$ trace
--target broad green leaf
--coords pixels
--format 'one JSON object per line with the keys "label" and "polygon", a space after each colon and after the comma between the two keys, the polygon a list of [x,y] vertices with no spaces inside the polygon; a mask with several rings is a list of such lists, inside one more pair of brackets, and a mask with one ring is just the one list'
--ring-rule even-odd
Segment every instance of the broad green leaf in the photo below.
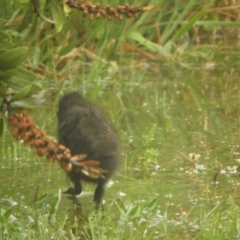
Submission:
{"label": "broad green leaf", "polygon": [[68,5],[64,3],[63,5],[64,13],[67,14],[68,14],[74,10],[68,6]]}
{"label": "broad green leaf", "polygon": [[24,99],[17,101],[12,102],[12,104],[11,104],[14,109],[18,108],[23,109],[32,109],[36,108],[36,104],[29,100],[31,99],[27,98],[25,99]]}
{"label": "broad green leaf", "polygon": [[28,85],[32,83],[31,82],[25,79],[23,79],[15,75],[12,78],[8,79],[5,81],[4,82],[15,91],[18,91]]}
{"label": "broad green leaf", "polygon": [[16,74],[17,70],[18,69],[12,69],[10,70],[4,71],[0,71],[0,81],[4,81],[10,78]]}
{"label": "broad green leaf", "polygon": [[60,4],[59,1],[53,0],[51,0],[50,3],[50,7],[54,21],[55,25],[57,31],[60,32],[63,26],[63,12]]}
{"label": "broad green leaf", "polygon": [[15,91],[19,91],[20,89],[25,87],[26,86],[30,84],[33,84],[35,89],[35,85],[37,86],[38,90],[42,89],[38,82],[34,81],[32,81],[36,78],[35,74],[29,71],[22,68],[17,68],[17,72],[10,78],[5,80],[4,82]]}
{"label": "broad green leaf", "polygon": [[10,42],[2,39],[0,39],[0,49],[9,50],[7,49],[12,49],[14,45]]}
{"label": "broad green leaf", "polygon": [[26,47],[20,47],[7,51],[4,53],[0,55],[0,69],[7,70],[13,68],[15,68],[27,58],[28,52],[28,48]]}
{"label": "broad green leaf", "polygon": [[9,37],[5,32],[1,31],[0,32],[0,37],[1,41],[3,39],[8,39]]}
{"label": "broad green leaf", "polygon": [[30,28],[25,36],[25,39],[29,42],[30,40],[35,41],[37,32],[38,32],[39,16],[38,18],[37,14],[34,14],[32,17],[31,23],[31,27]]}
{"label": "broad green leaf", "polygon": [[24,87],[29,84],[29,81],[24,79],[18,78],[20,77],[13,76],[12,78],[8,79],[5,81],[4,82],[15,91],[18,91]]}
{"label": "broad green leaf", "polygon": [[31,81],[36,78],[36,75],[34,73],[27,70],[23,68],[19,67],[18,66],[18,70],[16,74],[17,77],[28,80],[29,81]]}
{"label": "broad green leaf", "polygon": [[19,100],[20,100],[29,96],[31,92],[32,86],[33,85],[29,85],[27,86],[26,86],[19,91],[13,96],[12,101]]}
{"label": "broad green leaf", "polygon": [[18,32],[19,30],[20,32],[24,30],[28,25],[32,23],[32,18],[34,13],[35,14],[32,8],[32,2],[28,4],[29,6],[28,5],[28,10],[27,10],[23,19],[21,22],[21,23],[18,28]]}

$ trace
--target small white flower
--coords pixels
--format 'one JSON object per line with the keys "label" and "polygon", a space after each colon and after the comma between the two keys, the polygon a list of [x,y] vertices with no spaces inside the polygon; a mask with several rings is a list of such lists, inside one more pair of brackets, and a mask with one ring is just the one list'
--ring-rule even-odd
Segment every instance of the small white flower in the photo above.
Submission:
{"label": "small white flower", "polygon": [[126,193],[122,192],[117,192],[116,196],[117,194],[117,197],[122,197],[126,196]]}
{"label": "small white flower", "polygon": [[29,224],[30,224],[34,223],[34,219],[30,216],[27,216]]}
{"label": "small white flower", "polygon": [[111,180],[107,182],[106,187],[108,188],[112,187],[113,184],[114,186],[114,182]]}
{"label": "small white flower", "polygon": [[12,223],[16,220],[18,219],[12,215],[10,215],[8,219],[8,223]]}

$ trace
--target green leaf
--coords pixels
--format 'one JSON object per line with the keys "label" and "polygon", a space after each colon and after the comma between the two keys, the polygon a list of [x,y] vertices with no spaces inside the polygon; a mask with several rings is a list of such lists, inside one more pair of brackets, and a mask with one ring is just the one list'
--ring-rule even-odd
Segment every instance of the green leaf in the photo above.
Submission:
{"label": "green leaf", "polygon": [[9,37],[5,32],[1,31],[0,32],[0,38],[1,40],[6,39],[10,38]]}
{"label": "green leaf", "polygon": [[34,104],[30,102],[29,98],[26,99],[17,101],[15,101],[12,103],[12,107],[15,109],[19,108],[20,109],[34,109],[36,108],[36,104],[34,102]]}
{"label": "green leaf", "polygon": [[235,22],[231,21],[215,21],[203,20],[199,20],[201,21],[196,21],[196,25],[206,27],[204,28],[215,27],[240,27],[240,23],[239,21]]}
{"label": "green leaf", "polygon": [[43,203],[48,196],[48,194],[45,194],[43,195],[38,198],[37,199],[35,203],[33,204],[38,204]]}
{"label": "green leaf", "polygon": [[32,87],[32,83],[31,85],[26,86],[19,91],[13,96],[12,101],[20,100],[29,96],[31,92]]}
{"label": "green leaf", "polygon": [[35,41],[36,37],[36,35],[38,31],[39,18],[37,14],[34,14],[32,17],[31,23],[30,27],[31,25],[30,29],[27,30],[27,34],[24,34],[24,40],[25,38],[28,42],[32,41]]}
{"label": "green leaf", "polygon": [[51,205],[50,211],[49,212],[49,216],[53,216],[51,215],[55,214],[59,207],[59,205],[61,201],[61,191],[59,188],[58,195],[59,196],[56,196]]}
{"label": "green leaf", "polygon": [[23,62],[27,57],[28,53],[28,48],[26,47],[19,47],[11,50],[7,51],[4,53],[0,55],[0,69],[5,70],[7,70],[12,68],[16,68],[16,66]]}
{"label": "green leaf", "polygon": [[16,76],[20,78],[25,79],[29,81],[31,81],[36,78],[36,75],[32,72],[20,67],[18,67],[18,72],[17,70]]}
{"label": "green leaf", "polygon": [[5,219],[8,219],[10,216],[13,210],[12,208],[10,209],[9,209],[3,213],[5,214],[3,215]]}
{"label": "green leaf", "polygon": [[159,206],[159,200],[157,199],[153,199],[148,205],[148,209],[149,211],[153,211],[157,209],[156,208]]}
{"label": "green leaf", "polygon": [[144,46],[151,51],[155,52],[159,52],[163,49],[162,48],[161,46],[150,41],[141,35],[140,33],[136,32],[131,32],[127,37],[138,42]]}
{"label": "green leaf", "polygon": [[124,201],[118,200],[117,199],[116,204],[117,206],[119,211],[123,212],[121,213],[123,214],[127,211],[126,207],[123,202]]}
{"label": "green leaf", "polygon": [[60,32],[63,26],[63,14],[61,6],[59,2],[60,1],[52,0],[50,2],[50,7],[54,21],[55,25],[57,31]]}
{"label": "green leaf", "polygon": [[142,206],[140,204],[136,206],[130,211],[129,215],[132,219],[133,218],[141,214],[142,210]]}
{"label": "green leaf", "polygon": [[[17,72],[10,78],[5,80],[4,83],[5,83],[13,89],[13,90],[18,91],[22,88],[26,86],[27,85],[31,84],[36,85],[40,85],[34,81],[33,83],[33,81],[35,78],[36,77],[35,74],[27,70],[21,68],[17,68]],[[38,88],[41,89],[41,87]]]}
{"label": "green leaf", "polygon": [[32,62],[34,67],[37,67],[40,63],[41,50],[40,47],[36,46],[36,47],[33,52],[32,59],[33,57],[33,61]]}
{"label": "green leaf", "polygon": [[10,78],[16,74],[17,70],[18,69],[12,69],[10,70],[4,71],[0,71],[0,81],[4,81]]}
{"label": "green leaf", "polygon": [[0,39],[0,49],[9,50],[7,49],[12,49],[14,45],[10,42],[6,40]]}
{"label": "green leaf", "polygon": [[73,50],[79,43],[79,40],[78,40],[76,41],[75,41],[71,43],[64,47],[62,47],[62,48],[59,52],[59,56],[63,56],[67,54]]}
{"label": "green leaf", "polygon": [[32,24],[32,20],[33,14],[35,14],[32,8],[32,3],[33,2],[29,3],[28,9],[26,13],[25,14],[24,18],[22,19],[21,23],[18,28],[18,32],[19,30],[20,32],[26,28],[31,22]]}

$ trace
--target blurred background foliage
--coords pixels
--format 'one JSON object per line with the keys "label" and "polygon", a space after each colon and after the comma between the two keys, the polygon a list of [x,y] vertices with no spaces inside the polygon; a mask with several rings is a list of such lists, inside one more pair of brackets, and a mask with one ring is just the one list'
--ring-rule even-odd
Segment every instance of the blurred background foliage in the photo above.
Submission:
{"label": "blurred background foliage", "polygon": [[[80,10],[69,7],[69,3],[73,4],[78,1],[61,0],[1,0],[0,5],[0,100],[2,104],[8,88],[12,89],[12,102],[21,107],[32,107],[41,102],[40,97],[42,91],[46,90],[43,83],[46,79],[67,80],[69,74],[79,74],[81,68],[85,63],[91,70],[91,64],[99,64],[112,67],[117,72],[119,65],[128,66],[127,56],[135,54],[136,64],[145,65],[151,62],[158,63],[173,62],[188,68],[192,68],[191,59],[206,63],[206,67],[211,66],[211,62],[218,49],[232,48],[239,43],[239,34],[240,18],[238,1],[230,0],[207,1],[203,0],[163,0],[131,1],[131,6],[154,6],[154,9],[139,14],[134,18],[113,19],[110,21],[105,18],[97,19],[92,19]],[[120,5],[124,5],[128,1],[120,0],[101,0],[100,9],[109,4],[115,9]],[[234,44],[229,46],[230,39],[234,39]],[[3,115],[3,103],[1,109],[1,119]],[[97,1],[93,0],[91,4],[97,4]],[[1,127],[4,122],[1,120]],[[79,1],[84,4],[84,1]]]}

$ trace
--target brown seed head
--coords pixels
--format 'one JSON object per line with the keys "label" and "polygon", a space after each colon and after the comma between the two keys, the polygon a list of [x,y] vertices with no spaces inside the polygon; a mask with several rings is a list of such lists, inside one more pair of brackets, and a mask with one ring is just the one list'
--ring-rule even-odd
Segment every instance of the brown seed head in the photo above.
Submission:
{"label": "brown seed head", "polygon": [[47,148],[41,148],[41,147],[37,149],[37,155],[40,156],[40,157],[45,155],[47,150],[45,149]]}
{"label": "brown seed head", "polygon": [[23,140],[25,144],[29,144],[30,139],[31,137],[31,133],[29,132],[23,132],[22,136],[21,137]]}
{"label": "brown seed head", "polygon": [[129,18],[132,18],[133,16],[134,15],[130,12],[128,12],[126,16]]}
{"label": "brown seed head", "polygon": [[72,165],[71,163],[67,163],[65,166],[65,170],[68,172],[72,171],[73,166]]}
{"label": "brown seed head", "polygon": [[63,145],[62,144],[58,145],[58,150],[60,153],[65,152],[63,151],[67,148]]}
{"label": "brown seed head", "polygon": [[55,147],[53,143],[50,143],[47,147],[47,151],[50,153],[54,153],[55,151]]}
{"label": "brown seed head", "polygon": [[96,15],[97,20],[98,19],[101,18],[101,12],[97,12]]}
{"label": "brown seed head", "polygon": [[36,148],[43,147],[43,141],[40,139],[34,139],[33,142],[33,146]]}

